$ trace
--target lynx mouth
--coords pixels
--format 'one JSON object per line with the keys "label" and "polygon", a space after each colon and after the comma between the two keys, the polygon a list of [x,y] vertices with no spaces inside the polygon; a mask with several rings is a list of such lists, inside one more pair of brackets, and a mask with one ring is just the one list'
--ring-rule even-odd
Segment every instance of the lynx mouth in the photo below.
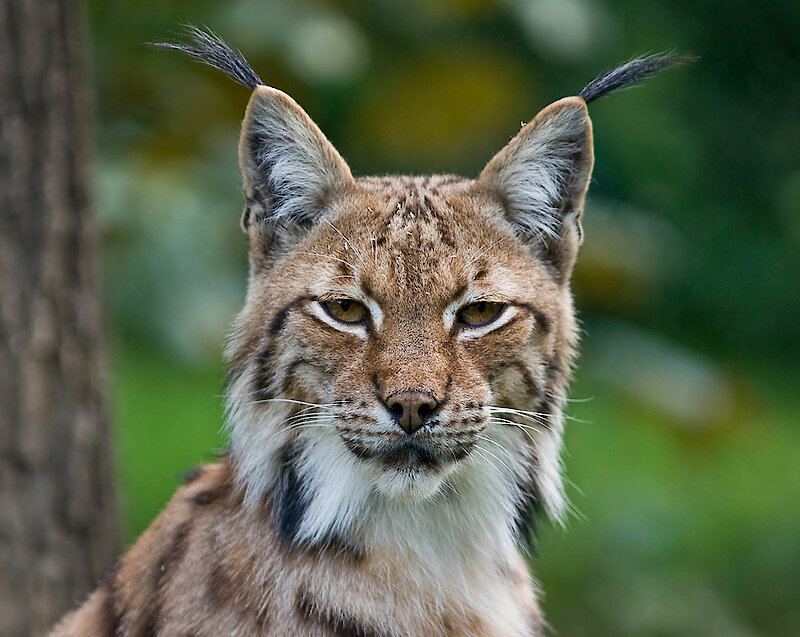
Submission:
{"label": "lynx mouth", "polygon": [[405,467],[417,467],[427,469],[435,469],[441,467],[445,460],[445,456],[440,452],[421,442],[412,439],[408,439],[392,445],[376,454],[376,459],[383,467],[394,469]]}
{"label": "lynx mouth", "polygon": [[454,451],[440,448],[429,443],[407,436],[394,441],[379,445],[367,445],[353,436],[344,434],[342,438],[347,448],[361,460],[373,463],[384,469],[392,470],[406,468],[416,468],[426,470],[435,470],[452,461],[460,459],[467,455],[468,451]]}

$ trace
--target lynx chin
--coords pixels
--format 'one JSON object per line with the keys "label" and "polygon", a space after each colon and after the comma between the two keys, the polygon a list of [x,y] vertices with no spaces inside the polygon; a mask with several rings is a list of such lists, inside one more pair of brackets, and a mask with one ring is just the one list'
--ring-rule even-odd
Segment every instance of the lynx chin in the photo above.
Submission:
{"label": "lynx chin", "polygon": [[211,33],[191,29],[189,44],[166,44],[223,71],[252,90],[238,146],[245,202],[242,225],[250,241],[250,285],[227,346],[229,451],[220,462],[193,471],[165,509],[82,606],[58,623],[53,636],[195,636],[526,637],[542,635],[546,628],[525,554],[539,516],[561,519],[565,508],[560,462],[566,391],[578,339],[569,281],[582,238],[581,216],[593,163],[592,129],[586,103],[683,61],[667,54],[635,59],[593,80],[579,95],[558,100],[540,111],[473,179],[449,175],[357,177],[311,119],[288,95],[265,85],[242,57]]}

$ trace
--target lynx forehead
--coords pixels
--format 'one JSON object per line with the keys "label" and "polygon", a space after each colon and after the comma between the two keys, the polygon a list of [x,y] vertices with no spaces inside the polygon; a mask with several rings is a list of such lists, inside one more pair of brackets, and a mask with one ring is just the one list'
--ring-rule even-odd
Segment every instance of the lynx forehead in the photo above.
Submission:
{"label": "lynx forehead", "polygon": [[594,157],[587,103],[611,90],[646,77],[681,60],[664,55],[635,60],[594,80],[576,97],[563,98],[544,109],[473,179],[451,176],[354,178],[344,160],[303,110],[288,95],[264,85],[242,57],[211,34],[194,30],[192,45],[170,45],[226,72],[252,90],[239,145],[245,202],[242,224],[250,242],[250,274],[246,301],[229,341],[228,417],[231,445],[224,462],[198,471],[121,562],[118,571],[54,631],[59,635],[219,634],[401,637],[518,637],[542,634],[544,624],[523,552],[540,510],[560,519],[564,504],[560,467],[563,403],[577,339],[569,280],[582,238],[580,220]]}

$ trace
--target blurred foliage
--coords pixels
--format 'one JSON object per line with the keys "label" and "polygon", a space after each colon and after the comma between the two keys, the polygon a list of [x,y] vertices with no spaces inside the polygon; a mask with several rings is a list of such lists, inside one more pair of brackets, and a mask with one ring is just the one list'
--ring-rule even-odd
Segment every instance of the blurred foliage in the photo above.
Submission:
{"label": "blurred foliage", "polygon": [[166,501],[183,471],[223,446],[220,355],[225,329],[242,301],[246,276],[246,245],[238,224],[241,200],[235,143],[248,92],[220,74],[177,54],[148,48],[145,42],[179,37],[181,23],[207,24],[244,53],[265,81],[288,92],[304,106],[359,174],[452,172],[473,175],[540,107],[578,91],[595,74],[638,53],[675,49],[700,55],[698,63],[591,105],[596,145],[596,169],[585,218],[586,241],[575,276],[576,301],[584,321],[584,354],[575,395],[597,398],[573,406],[568,436],[567,471],[586,494],[572,493],[586,520],[572,520],[568,533],[546,528],[537,561],[551,621],[561,635],[784,635],[800,633],[800,510],[797,353],[800,349],[800,154],[799,4],[782,0],[767,3],[604,0],[261,0],[132,2],[88,0],[87,14],[97,97],[97,208],[103,228],[106,295],[116,347],[115,384],[121,476],[131,540]]}

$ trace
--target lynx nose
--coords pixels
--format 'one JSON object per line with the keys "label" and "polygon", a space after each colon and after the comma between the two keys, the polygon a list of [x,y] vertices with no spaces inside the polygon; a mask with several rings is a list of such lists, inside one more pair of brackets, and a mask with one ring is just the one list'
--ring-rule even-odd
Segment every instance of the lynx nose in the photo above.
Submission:
{"label": "lynx nose", "polygon": [[401,428],[410,435],[420,429],[429,421],[439,404],[431,395],[419,391],[405,390],[391,394],[386,401],[386,405],[393,415]]}

